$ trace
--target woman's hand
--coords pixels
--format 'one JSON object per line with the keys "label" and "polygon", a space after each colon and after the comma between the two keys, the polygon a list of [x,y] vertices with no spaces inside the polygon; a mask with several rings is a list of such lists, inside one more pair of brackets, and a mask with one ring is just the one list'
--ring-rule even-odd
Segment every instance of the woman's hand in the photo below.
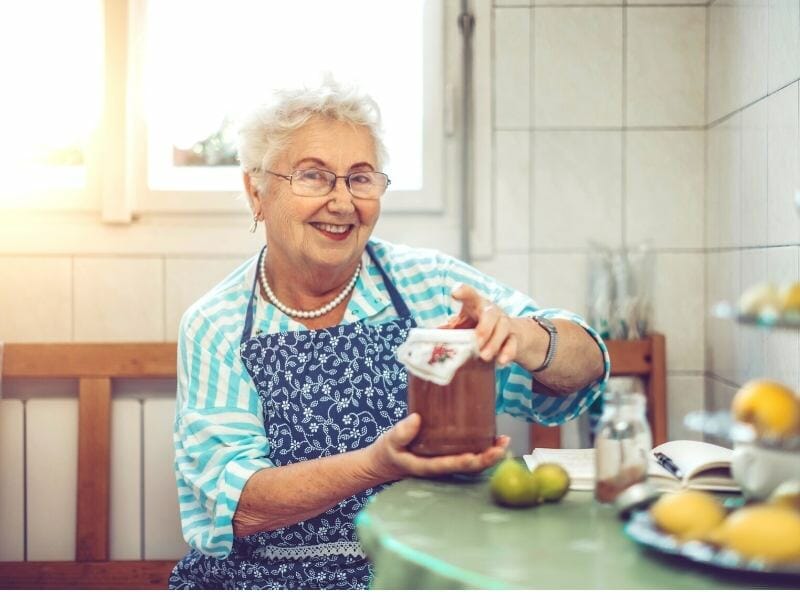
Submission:
{"label": "woman's hand", "polygon": [[416,455],[407,448],[419,431],[421,423],[420,414],[412,413],[382,435],[367,449],[366,456],[369,463],[367,467],[380,481],[395,481],[409,476],[432,477],[454,473],[477,473],[497,463],[504,455],[510,440],[509,436],[498,436],[493,446],[480,453],[468,453],[435,457],[424,457]]}
{"label": "woman's hand", "polygon": [[467,285],[461,285],[452,292],[452,296],[455,300],[462,301],[461,312],[440,328],[450,329],[474,328],[476,335],[481,359],[488,362],[496,361],[499,366],[505,366],[517,358],[520,347],[520,332],[518,323],[507,315],[502,309],[482,296],[473,288]]}

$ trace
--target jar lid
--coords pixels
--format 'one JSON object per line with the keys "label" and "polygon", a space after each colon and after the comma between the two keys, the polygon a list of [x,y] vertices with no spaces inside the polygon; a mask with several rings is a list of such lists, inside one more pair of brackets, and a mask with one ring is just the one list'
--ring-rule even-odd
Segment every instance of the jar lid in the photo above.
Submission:
{"label": "jar lid", "polygon": [[398,347],[396,352],[397,358],[411,374],[439,385],[448,385],[458,369],[470,359],[478,354],[477,340],[474,329],[433,329],[411,328],[405,342]]}
{"label": "jar lid", "polygon": [[407,341],[414,343],[419,342],[423,343],[428,342],[447,342],[463,344],[474,344],[477,350],[477,341],[475,329],[453,329],[431,328],[411,328],[407,337]]}
{"label": "jar lid", "polygon": [[645,508],[659,497],[660,493],[655,486],[646,482],[632,485],[621,492],[614,501],[614,505],[618,512],[619,518],[627,518],[633,510]]}

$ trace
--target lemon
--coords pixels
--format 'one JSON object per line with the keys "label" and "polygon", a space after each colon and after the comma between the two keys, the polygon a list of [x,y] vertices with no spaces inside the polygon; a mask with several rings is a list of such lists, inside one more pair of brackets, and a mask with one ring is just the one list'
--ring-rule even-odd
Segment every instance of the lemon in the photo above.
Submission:
{"label": "lemon", "polygon": [[748,382],[737,391],[732,403],[732,413],[737,420],[754,425],[759,435],[779,437],[787,437],[800,432],[800,401],[792,390],[780,383],[771,380],[759,379]]}
{"label": "lemon", "polygon": [[713,495],[705,492],[694,490],[686,490],[661,496],[650,508],[650,515],[660,529],[677,537],[682,541],[705,539],[709,533],[718,527],[725,518],[725,510]]}
{"label": "lemon", "polygon": [[499,504],[514,507],[522,507],[533,506],[539,502],[539,489],[538,484],[526,467],[511,458],[506,458],[498,466],[492,475],[490,481],[490,490],[493,498]]}
{"label": "lemon", "polygon": [[800,480],[789,480],[780,484],[772,493],[769,498],[769,503],[789,508],[800,511]]}
{"label": "lemon", "polygon": [[533,478],[537,481],[539,490],[539,496],[541,500],[552,502],[558,502],[567,492],[570,485],[570,478],[567,472],[561,465],[554,463],[542,463],[535,468],[531,474]]}
{"label": "lemon", "polygon": [[785,507],[768,504],[758,504],[738,509],[727,518],[714,536],[715,540],[746,558],[753,559],[761,559],[771,562],[791,562],[800,561],[800,514]]}
{"label": "lemon", "polygon": [[778,312],[780,307],[780,301],[778,289],[773,283],[761,283],[752,286],[743,292],[739,301],[739,309],[740,313],[748,315],[756,316],[762,313],[774,312]]}
{"label": "lemon", "polygon": [[781,288],[780,293],[780,304],[783,311],[788,312],[800,312],[800,282],[793,282],[795,283],[788,284]]}

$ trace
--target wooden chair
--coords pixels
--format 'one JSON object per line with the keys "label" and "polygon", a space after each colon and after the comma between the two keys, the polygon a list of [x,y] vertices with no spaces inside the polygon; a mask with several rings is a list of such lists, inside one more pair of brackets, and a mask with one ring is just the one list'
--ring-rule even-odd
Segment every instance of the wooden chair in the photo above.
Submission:
{"label": "wooden chair", "polygon": [[[653,446],[658,445],[667,441],[666,367],[665,338],[663,334],[653,333],[646,338],[639,340],[610,340],[606,341],[611,361],[611,376],[639,376],[644,378],[647,401],[647,416],[653,437]],[[530,447],[560,448],[560,428],[543,426],[535,424],[530,427]]]}
{"label": "wooden chair", "polygon": [[[139,560],[109,561],[110,457],[110,411],[112,382],[115,378],[138,379],[174,378],[176,374],[176,345],[172,343],[68,344],[8,344],[5,348],[2,372],[3,379],[77,379],[79,383],[77,514],[75,561],[26,561],[0,562],[0,589],[165,589],[170,571],[175,564],[174,560]],[[655,334],[646,340],[627,342],[608,341],[613,375],[641,375],[647,379],[648,413],[656,444],[666,440],[666,400],[664,336]],[[532,427],[538,446],[559,447],[559,428]]]}
{"label": "wooden chair", "polygon": [[111,386],[113,378],[147,379],[176,377],[176,343],[86,344],[9,344],[5,347],[2,374],[3,379],[77,379],[79,383],[77,505],[75,561],[26,561],[0,562],[0,589],[166,589],[168,577],[176,561],[155,560],[109,561],[110,441]]}

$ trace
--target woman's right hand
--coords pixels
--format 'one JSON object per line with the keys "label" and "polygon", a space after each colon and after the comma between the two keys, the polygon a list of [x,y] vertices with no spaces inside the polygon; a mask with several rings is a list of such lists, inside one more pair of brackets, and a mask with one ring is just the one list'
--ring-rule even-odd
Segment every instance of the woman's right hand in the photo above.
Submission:
{"label": "woman's right hand", "polygon": [[366,466],[376,477],[383,481],[395,481],[409,476],[424,477],[432,477],[455,473],[477,473],[499,462],[503,457],[510,440],[509,436],[498,436],[493,446],[480,453],[470,453],[433,457],[426,457],[415,455],[407,447],[418,433],[421,425],[421,418],[418,413],[413,413],[397,423],[368,447],[365,456],[368,462]]}

